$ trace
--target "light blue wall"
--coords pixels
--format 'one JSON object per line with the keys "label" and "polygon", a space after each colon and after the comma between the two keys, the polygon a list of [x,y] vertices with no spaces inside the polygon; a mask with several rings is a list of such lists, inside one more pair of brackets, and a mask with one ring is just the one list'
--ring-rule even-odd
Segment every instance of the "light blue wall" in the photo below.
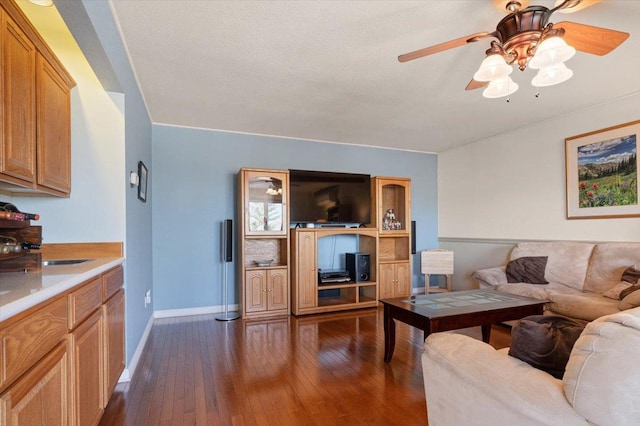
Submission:
{"label": "light blue wall", "polygon": [[[380,176],[408,177],[412,179],[412,219],[417,221],[417,250],[437,247],[437,155],[430,154],[315,142],[158,125],[153,125],[153,163],[150,169],[153,182],[153,277],[155,297],[154,310],[179,309],[222,305],[223,268],[220,259],[220,221],[230,218],[236,219],[237,173],[241,167],[284,169],[299,169],[361,173]],[[419,259],[414,257],[414,287],[425,285],[419,273]],[[230,280],[237,292],[234,266],[229,266]],[[237,303],[237,293],[230,303]]]}
{"label": "light blue wall", "polygon": [[[91,45],[101,47],[114,71],[125,98],[124,118],[125,122],[125,173],[137,169],[138,161],[142,161],[148,166],[152,164],[151,151],[151,143],[152,133],[151,122],[115,23],[108,2],[83,0],[82,4],[90,21],[84,28],[80,25],[75,27],[70,26],[81,46]],[[152,210],[153,196],[149,194],[147,204],[137,200],[137,191],[126,183],[126,228],[125,251],[126,260],[125,269],[126,297],[126,342],[127,362],[131,361],[153,311],[153,304],[144,307],[144,295],[147,290],[152,289]],[[152,194],[153,186],[150,182],[147,193]],[[80,7],[78,3],[71,2],[70,8]],[[153,169],[149,181],[153,181]]]}

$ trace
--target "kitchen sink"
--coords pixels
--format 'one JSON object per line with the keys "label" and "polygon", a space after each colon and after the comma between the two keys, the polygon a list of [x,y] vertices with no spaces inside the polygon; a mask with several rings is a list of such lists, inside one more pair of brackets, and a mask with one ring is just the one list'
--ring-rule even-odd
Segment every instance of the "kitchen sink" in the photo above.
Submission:
{"label": "kitchen sink", "polygon": [[45,266],[68,265],[74,265],[82,263],[93,260],[95,259],[60,259],[58,260],[46,260],[42,262],[42,265]]}

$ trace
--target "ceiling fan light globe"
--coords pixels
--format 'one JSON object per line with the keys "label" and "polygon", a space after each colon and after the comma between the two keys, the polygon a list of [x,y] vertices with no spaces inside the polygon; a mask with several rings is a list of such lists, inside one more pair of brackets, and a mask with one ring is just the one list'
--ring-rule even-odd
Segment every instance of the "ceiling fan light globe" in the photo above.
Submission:
{"label": "ceiling fan light globe", "polygon": [[505,77],[491,81],[487,87],[483,92],[483,96],[486,98],[498,98],[508,96],[514,93],[519,89],[519,85],[512,80],[510,76]]}
{"label": "ceiling fan light globe", "polygon": [[505,59],[499,54],[491,54],[486,57],[481,64],[478,70],[474,75],[473,79],[480,82],[492,81],[506,77],[513,71],[512,67],[506,63]]}
{"label": "ceiling fan light globe", "polygon": [[559,36],[555,36],[544,39],[537,48],[535,54],[528,63],[528,66],[533,69],[540,69],[567,61],[575,55],[576,49],[570,46]]}
{"label": "ceiling fan light globe", "polygon": [[559,84],[568,80],[573,76],[573,71],[565,66],[564,63],[560,63],[553,66],[542,68],[538,71],[537,75],[532,79],[532,85],[536,87],[545,87]]}

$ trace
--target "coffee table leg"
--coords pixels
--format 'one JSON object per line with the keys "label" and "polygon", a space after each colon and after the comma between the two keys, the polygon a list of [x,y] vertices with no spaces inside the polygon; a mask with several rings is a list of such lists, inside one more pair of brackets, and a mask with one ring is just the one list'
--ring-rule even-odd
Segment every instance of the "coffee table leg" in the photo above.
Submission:
{"label": "coffee table leg", "polygon": [[483,342],[488,343],[489,343],[490,339],[491,329],[491,325],[483,325],[481,326],[482,334],[482,338]]}
{"label": "coffee table leg", "polygon": [[385,345],[384,362],[389,363],[393,355],[394,350],[395,346],[395,322],[391,315],[389,306],[385,304],[384,311],[384,327]]}

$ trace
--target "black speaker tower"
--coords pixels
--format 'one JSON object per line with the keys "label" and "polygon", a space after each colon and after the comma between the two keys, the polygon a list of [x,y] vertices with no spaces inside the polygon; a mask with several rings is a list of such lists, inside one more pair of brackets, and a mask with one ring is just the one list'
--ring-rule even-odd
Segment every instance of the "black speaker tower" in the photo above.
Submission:
{"label": "black speaker tower", "polygon": [[232,219],[227,219],[223,221],[222,228],[222,236],[223,254],[222,254],[224,262],[233,262],[233,242]]}
{"label": "black speaker tower", "polygon": [[233,249],[232,244],[233,238],[232,219],[226,219],[221,222],[221,233],[220,237],[221,245],[221,259],[223,263],[223,294],[224,312],[219,315],[217,315],[215,319],[219,321],[229,321],[234,320],[240,317],[239,313],[235,312],[229,312],[228,307],[228,263],[233,261],[233,257],[232,253]]}
{"label": "black speaker tower", "polygon": [[416,221],[411,221],[411,254],[416,254]]}

